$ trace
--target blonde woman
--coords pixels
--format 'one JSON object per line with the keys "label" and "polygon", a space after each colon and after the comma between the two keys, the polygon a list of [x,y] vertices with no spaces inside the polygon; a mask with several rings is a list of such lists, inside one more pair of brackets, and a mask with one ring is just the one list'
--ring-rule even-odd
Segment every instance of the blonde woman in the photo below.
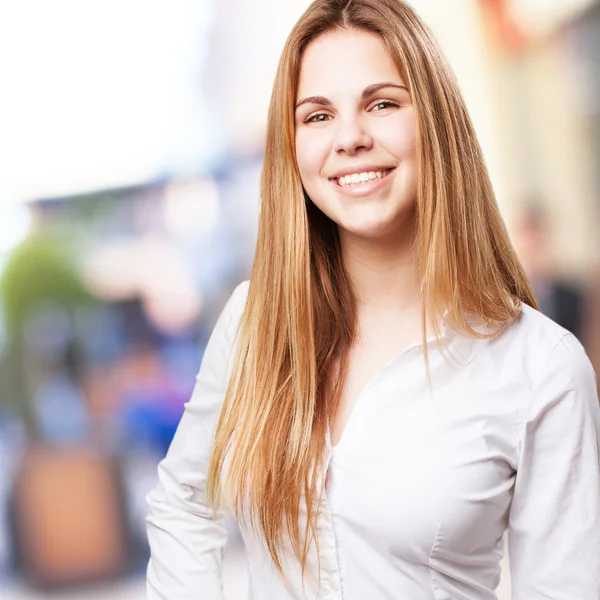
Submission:
{"label": "blonde woman", "polygon": [[330,599],[493,600],[500,573],[501,537],[508,528],[513,600],[597,600],[600,596],[600,479],[598,467],[600,418],[593,371],[580,343],[570,334],[537,311],[537,303],[505,231],[471,123],[452,74],[423,24],[401,0],[316,0],[299,20],[284,47],[272,94],[261,188],[262,207],[252,279],[236,288],[213,332],[193,393],[167,457],[159,465],[159,484],[149,495],[148,532],[152,553],[147,576],[149,600],[222,599],[221,564],[226,541],[222,520],[226,507],[236,516],[246,542],[253,600]]}

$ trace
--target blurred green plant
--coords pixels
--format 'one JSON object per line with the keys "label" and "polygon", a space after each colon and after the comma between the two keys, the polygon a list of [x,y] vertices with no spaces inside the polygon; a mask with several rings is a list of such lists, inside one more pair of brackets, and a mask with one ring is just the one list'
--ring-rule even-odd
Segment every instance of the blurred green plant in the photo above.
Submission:
{"label": "blurred green plant", "polygon": [[8,341],[7,350],[0,366],[0,401],[8,402],[9,408],[18,412],[30,434],[34,436],[38,433],[33,402],[33,393],[30,383],[30,353],[27,346],[26,331],[28,322],[40,308],[49,303],[62,308],[69,316],[72,322],[77,308],[94,302],[83,281],[73,260],[73,246],[65,238],[49,234],[36,234],[31,236],[14,249],[7,260],[0,281],[0,299]]}

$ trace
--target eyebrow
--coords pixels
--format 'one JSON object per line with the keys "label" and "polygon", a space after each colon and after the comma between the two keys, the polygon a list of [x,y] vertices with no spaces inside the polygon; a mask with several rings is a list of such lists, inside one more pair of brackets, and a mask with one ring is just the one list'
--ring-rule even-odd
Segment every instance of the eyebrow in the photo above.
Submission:
{"label": "eyebrow", "polygon": [[[361,96],[362,100],[366,100],[383,88],[393,87],[394,88],[402,89],[408,92],[408,90],[406,86],[391,82],[382,82],[369,85],[362,92]],[[323,96],[312,96],[301,99],[296,105],[295,109],[299,108],[302,105],[308,103],[319,104],[325,106],[331,106],[332,102],[327,98]]]}

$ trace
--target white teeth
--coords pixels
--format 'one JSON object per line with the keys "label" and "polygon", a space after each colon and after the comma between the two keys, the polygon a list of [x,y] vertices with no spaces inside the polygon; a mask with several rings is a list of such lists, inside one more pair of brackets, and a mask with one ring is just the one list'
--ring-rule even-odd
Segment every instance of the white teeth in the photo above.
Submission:
{"label": "white teeth", "polygon": [[338,178],[338,184],[342,186],[362,184],[371,180],[377,179],[381,179],[390,173],[390,169],[382,171],[374,172],[368,172],[356,173],[349,175],[343,176]]}

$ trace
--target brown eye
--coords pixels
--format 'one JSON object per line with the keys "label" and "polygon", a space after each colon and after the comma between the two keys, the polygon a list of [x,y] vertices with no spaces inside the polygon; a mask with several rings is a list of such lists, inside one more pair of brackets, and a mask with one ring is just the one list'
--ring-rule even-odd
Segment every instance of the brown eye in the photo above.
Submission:
{"label": "brown eye", "polygon": [[303,122],[306,123],[311,123],[324,122],[330,118],[332,116],[325,113],[317,113],[315,114],[310,116]]}
{"label": "brown eye", "polygon": [[381,101],[375,104],[372,109],[377,111],[382,110],[386,108],[393,107],[399,107],[398,103],[387,100],[383,101]]}

